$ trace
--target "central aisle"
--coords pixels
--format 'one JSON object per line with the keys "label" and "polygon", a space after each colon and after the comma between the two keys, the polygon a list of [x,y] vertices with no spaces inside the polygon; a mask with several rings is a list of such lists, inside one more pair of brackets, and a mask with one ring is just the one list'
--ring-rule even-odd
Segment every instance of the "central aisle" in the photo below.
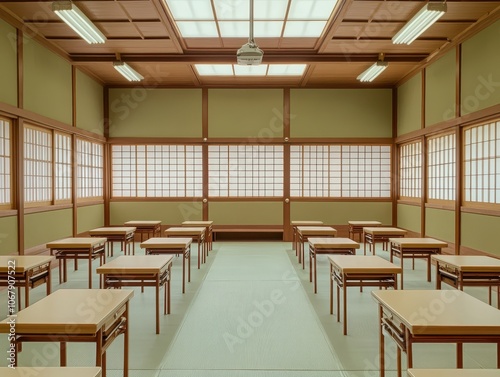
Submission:
{"label": "central aisle", "polygon": [[178,332],[161,364],[161,376],[173,375],[178,376],[298,376],[309,370],[308,376],[342,376],[340,363],[334,354],[287,254],[284,243],[220,243],[215,258],[207,275],[186,314]]}

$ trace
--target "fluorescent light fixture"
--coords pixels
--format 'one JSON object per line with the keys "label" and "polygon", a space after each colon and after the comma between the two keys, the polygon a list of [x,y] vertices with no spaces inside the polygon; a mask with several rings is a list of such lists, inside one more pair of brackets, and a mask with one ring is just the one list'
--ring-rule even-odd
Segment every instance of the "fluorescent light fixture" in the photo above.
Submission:
{"label": "fluorescent light fixture", "polygon": [[107,40],[104,35],[88,18],[85,14],[70,1],[54,1],[52,4],[52,10],[67,24],[89,44],[96,44],[103,43]]}
{"label": "fluorescent light fixture", "polygon": [[447,8],[446,3],[428,3],[409,21],[405,25],[392,39],[393,44],[410,44],[441,17],[446,12]]}
{"label": "fluorescent light fixture", "polygon": [[357,79],[358,80],[362,82],[371,82],[386,69],[388,65],[386,61],[383,61],[379,60],[358,76]]}
{"label": "fluorescent light fixture", "polygon": [[124,62],[119,61],[113,63],[115,69],[121,74],[129,81],[140,81],[145,78],[137,72],[126,63]]}

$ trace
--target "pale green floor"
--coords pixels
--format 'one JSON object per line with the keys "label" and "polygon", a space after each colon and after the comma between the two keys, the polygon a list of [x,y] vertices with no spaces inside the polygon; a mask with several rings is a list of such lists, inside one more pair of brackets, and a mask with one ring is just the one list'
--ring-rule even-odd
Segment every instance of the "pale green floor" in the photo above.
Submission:
{"label": "pale green floor", "polygon": [[[365,377],[378,376],[378,349],[377,306],[370,294],[371,288],[367,288],[361,293],[358,288],[350,288],[348,294],[349,332],[347,336],[342,335],[342,324],[338,322],[336,315],[329,315],[329,298],[328,265],[326,255],[318,258],[318,293],[314,294],[307,263],[305,271],[298,263],[290,243],[274,242],[216,242],[206,264],[197,270],[197,252],[193,249],[192,277],[185,294],[181,294],[181,260],[177,257],[173,267],[171,315],[161,317],[161,334],[155,335],[154,290],[150,288],[143,294],[137,287],[130,306],[130,377],[223,377],[227,376],[244,377]],[[414,347],[414,368],[454,368],[454,346],[421,344]],[[19,357],[19,365],[38,367],[58,365],[58,345],[49,343],[26,343]],[[464,368],[496,368],[496,349],[493,345],[467,344],[464,348]],[[405,289],[434,289],[434,283],[425,282],[425,262],[420,260],[416,261],[416,269],[411,271],[411,261],[405,263]],[[68,364],[74,366],[94,366],[94,345],[73,343],[68,346]],[[108,350],[108,377],[122,376],[123,337],[119,337]],[[87,288],[87,265],[81,262],[79,271],[69,273],[69,282],[60,285],[57,280],[57,270],[54,269],[53,290],[68,288]],[[386,343],[388,377],[395,376],[395,346],[389,339]],[[470,288],[465,290],[482,300],[487,301],[487,288]],[[42,285],[31,292],[32,303],[44,297],[45,289]],[[5,290],[0,294],[2,318],[6,315]],[[0,349],[6,349],[8,339],[0,334]],[[388,260],[388,253],[377,246],[377,254]],[[8,365],[6,359],[1,357],[0,366]],[[97,275],[92,283],[98,287]],[[115,249],[115,257],[121,253]]]}

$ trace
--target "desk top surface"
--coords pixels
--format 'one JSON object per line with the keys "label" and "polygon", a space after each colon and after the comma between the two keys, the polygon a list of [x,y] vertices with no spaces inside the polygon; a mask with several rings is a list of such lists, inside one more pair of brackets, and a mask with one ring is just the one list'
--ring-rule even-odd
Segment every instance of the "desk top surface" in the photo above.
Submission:
{"label": "desk top surface", "polygon": [[408,369],[408,376],[411,377],[500,377],[500,369]]}
{"label": "desk top surface", "polygon": [[500,336],[500,310],[460,290],[378,290],[370,292],[376,301],[401,321],[413,335],[493,335]]}
{"label": "desk top surface", "polygon": [[[9,272],[10,268],[14,267],[16,272],[23,272],[27,271],[44,264],[51,262],[56,256],[44,255],[21,255],[23,256],[15,255],[12,256],[0,256],[0,272]],[[16,263],[11,263],[12,260]]]}
{"label": "desk top surface", "polygon": [[322,225],[324,224],[323,221],[302,221],[298,220],[300,221],[291,221],[291,225],[294,226],[307,226]]}
{"label": "desk top surface", "polygon": [[459,268],[460,270],[465,271],[471,270],[472,271],[500,271],[500,260],[492,257],[486,256],[475,256],[469,255],[465,256],[447,255],[433,255],[432,260]]}
{"label": "desk top surface", "polygon": [[359,226],[367,226],[365,227],[374,226],[378,226],[382,224],[381,222],[377,221],[348,221],[349,226],[350,225]]}
{"label": "desk top surface", "polygon": [[124,225],[129,227],[146,226],[153,226],[160,225],[161,223],[161,221],[155,220],[149,220],[145,221],[141,220],[131,220],[133,221],[128,221],[124,223]]}
{"label": "desk top surface", "polygon": [[444,248],[449,245],[445,242],[431,238],[389,238],[389,241],[394,244],[399,245],[402,247],[413,248]]}
{"label": "desk top surface", "polygon": [[192,238],[180,238],[174,237],[176,238],[166,237],[155,237],[147,240],[141,243],[140,246],[142,248],[152,249],[157,248],[159,249],[164,248],[185,248],[189,246],[192,242]]}
{"label": "desk top surface", "polygon": [[137,228],[133,227],[104,227],[100,228],[96,228],[89,231],[90,236],[91,235],[123,235],[135,232]]}
{"label": "desk top surface", "polygon": [[[59,289],[26,308],[19,311],[16,318],[16,334],[94,334],[108,322],[112,319],[117,310],[133,297],[134,291],[123,289],[118,290],[98,289]],[[8,333],[10,328],[9,317],[0,322],[0,333]]]}
{"label": "desk top surface", "polygon": [[180,224],[184,227],[187,227],[192,226],[190,227],[205,226],[211,226],[213,223],[213,221],[208,220],[206,221],[185,221]]}
{"label": "desk top surface", "polygon": [[367,233],[379,235],[404,235],[408,232],[407,231],[399,228],[393,227],[364,227],[363,229],[364,233]]}
{"label": "desk top surface", "polygon": [[82,237],[80,238],[67,238],[51,242],[46,244],[46,247],[50,249],[65,248],[91,248],[104,243],[108,240],[106,238],[92,237]]}
{"label": "desk top surface", "polygon": [[309,237],[308,242],[315,248],[352,248],[357,249],[360,247],[359,243],[349,238],[338,237],[327,237],[323,238],[319,237]]}
{"label": "desk top surface", "polygon": [[326,226],[298,226],[296,231],[300,234],[305,235],[335,235],[337,234],[337,230],[332,227]]}
{"label": "desk top surface", "polygon": [[132,273],[143,274],[158,273],[164,269],[170,264],[172,264],[173,256],[171,255],[155,255],[137,256],[120,256],[113,260],[99,267],[97,267],[96,272],[100,274],[121,273]]}
{"label": "desk top surface", "polygon": [[4,377],[24,377],[28,376],[47,377],[100,377],[101,375],[101,368],[97,367],[42,367],[44,368],[36,367],[15,367],[15,369],[4,367],[0,367],[0,374]]}
{"label": "desk top surface", "polygon": [[205,230],[205,227],[190,227],[184,226],[186,227],[171,227],[165,230],[165,234],[170,235],[200,235],[204,234]]}
{"label": "desk top surface", "polygon": [[329,256],[330,263],[345,273],[367,272],[380,273],[401,273],[401,267],[398,266],[378,256],[371,256],[339,255]]}

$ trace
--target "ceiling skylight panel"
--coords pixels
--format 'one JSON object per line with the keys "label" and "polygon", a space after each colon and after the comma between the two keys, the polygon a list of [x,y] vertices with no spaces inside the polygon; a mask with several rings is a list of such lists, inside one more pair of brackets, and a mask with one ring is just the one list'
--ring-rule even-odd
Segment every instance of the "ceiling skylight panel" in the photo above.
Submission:
{"label": "ceiling skylight panel", "polygon": [[288,0],[271,0],[273,1],[265,0],[254,0],[254,18],[257,20],[284,20],[288,3]]}
{"label": "ceiling skylight panel", "polygon": [[195,22],[189,21],[178,21],[177,25],[181,33],[184,38],[196,37],[201,38],[214,37],[218,37],[218,34],[215,22],[213,21],[199,21]]}
{"label": "ceiling skylight panel", "polygon": [[283,21],[254,21],[254,33],[256,38],[260,38],[267,37],[267,38],[274,37],[280,37],[282,31],[283,25]]}
{"label": "ceiling skylight panel", "polygon": [[289,20],[295,19],[306,20],[328,20],[338,0],[292,0],[288,17]]}
{"label": "ceiling skylight panel", "polygon": [[175,20],[214,20],[214,17],[212,9],[210,0],[165,0],[165,1],[173,16]]}
{"label": "ceiling skylight panel", "polygon": [[306,67],[306,64],[270,64],[268,71],[268,76],[302,76],[304,71]]}
{"label": "ceiling skylight panel", "polygon": [[221,37],[226,38],[232,38],[239,37],[248,38],[249,32],[249,21],[220,21],[219,26]]}
{"label": "ceiling skylight panel", "polygon": [[288,21],[286,24],[283,36],[286,37],[319,37],[323,31],[327,21]]}
{"label": "ceiling skylight panel", "polygon": [[234,65],[235,72],[235,76],[264,76],[266,75],[267,65],[265,64],[261,64],[259,65],[250,65],[246,66],[240,65]]}
{"label": "ceiling skylight panel", "polygon": [[249,0],[214,0],[214,4],[217,17],[218,20],[249,20]]}
{"label": "ceiling skylight panel", "polygon": [[200,76],[233,76],[233,70],[231,64],[195,64],[195,68]]}

